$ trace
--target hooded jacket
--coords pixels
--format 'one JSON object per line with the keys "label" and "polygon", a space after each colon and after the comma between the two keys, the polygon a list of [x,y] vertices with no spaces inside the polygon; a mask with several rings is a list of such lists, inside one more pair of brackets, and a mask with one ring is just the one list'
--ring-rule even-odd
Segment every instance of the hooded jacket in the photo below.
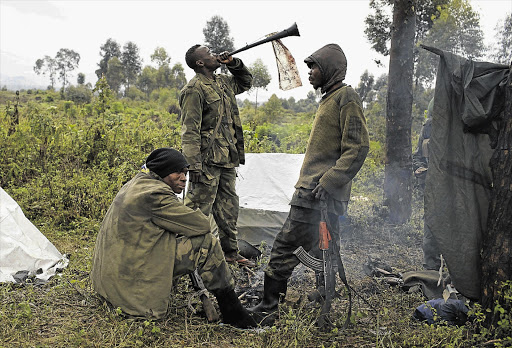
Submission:
{"label": "hooded jacket", "polygon": [[[318,209],[318,200],[311,199],[311,191],[319,184],[327,191],[332,199],[328,203],[329,211],[339,215],[343,214],[340,202],[345,202],[349,200],[352,180],[363,164],[369,149],[369,136],[360,98],[352,87],[343,84],[338,88],[330,91],[322,97],[315,117],[299,179],[295,186],[297,190],[290,204],[309,208]],[[319,67],[322,74],[322,91],[326,91],[337,83],[344,80],[347,66],[345,55],[339,46],[335,44],[329,44],[320,49],[304,60],[307,64],[316,63]]]}
{"label": "hooded jacket", "polygon": [[347,65],[347,61],[344,53],[338,44],[329,44],[314,52],[311,56],[307,57],[304,61],[309,67],[311,63],[316,63],[320,70],[323,78],[322,81],[321,91],[323,94],[338,82],[344,81],[346,75]]}

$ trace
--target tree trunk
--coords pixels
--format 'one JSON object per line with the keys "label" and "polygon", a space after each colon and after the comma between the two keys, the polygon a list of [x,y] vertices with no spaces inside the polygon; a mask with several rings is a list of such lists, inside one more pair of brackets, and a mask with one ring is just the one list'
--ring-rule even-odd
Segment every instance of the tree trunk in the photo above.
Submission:
{"label": "tree trunk", "polygon": [[[491,159],[490,164],[493,177],[493,187],[490,201],[486,235],[483,236],[482,269],[482,304],[484,308],[493,310],[497,301],[507,311],[511,310],[509,301],[508,309],[503,298],[503,295],[499,296],[498,291],[502,282],[512,279],[512,158],[511,154],[512,146],[512,72],[510,72],[506,86],[505,112],[499,126],[498,144]],[[499,318],[492,310],[486,322],[490,325],[496,325]]]}
{"label": "tree trunk", "polygon": [[412,180],[412,147],[411,142],[412,108],[413,95],[412,90],[413,68],[413,53],[416,17],[413,8],[414,2],[410,0],[395,0],[393,12],[393,22],[391,42],[386,121],[386,154],[384,192],[385,205],[389,207],[389,219],[390,223],[402,224],[409,220],[411,214]]}

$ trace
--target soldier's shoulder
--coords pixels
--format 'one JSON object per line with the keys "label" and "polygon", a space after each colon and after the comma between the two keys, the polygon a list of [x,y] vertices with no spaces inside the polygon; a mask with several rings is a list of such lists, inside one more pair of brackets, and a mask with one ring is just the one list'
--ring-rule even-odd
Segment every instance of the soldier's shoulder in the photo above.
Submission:
{"label": "soldier's shoulder", "polygon": [[339,102],[340,105],[344,105],[350,102],[354,102],[358,104],[359,105],[361,105],[361,99],[359,95],[352,86],[348,85],[346,85],[335,92],[337,92],[337,98]]}
{"label": "soldier's shoulder", "polygon": [[359,95],[351,85],[346,85],[343,92],[346,96],[347,97],[353,99],[360,99],[360,97]]}
{"label": "soldier's shoulder", "polygon": [[195,76],[182,88],[182,92],[191,91],[189,90],[199,89],[201,85],[201,83],[200,79],[196,76]]}

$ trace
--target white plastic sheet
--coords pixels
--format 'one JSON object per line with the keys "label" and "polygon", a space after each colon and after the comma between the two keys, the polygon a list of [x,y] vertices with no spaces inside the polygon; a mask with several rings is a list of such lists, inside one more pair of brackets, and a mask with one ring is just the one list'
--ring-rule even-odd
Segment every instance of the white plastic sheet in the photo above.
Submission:
{"label": "white plastic sheet", "polygon": [[236,188],[239,199],[240,210],[237,225],[239,237],[252,244],[257,245],[264,241],[271,245],[275,236],[283,225],[290,209],[289,203],[295,191],[294,186],[299,178],[300,170],[305,154],[263,153],[246,153],[246,164],[239,167]]}
{"label": "white plastic sheet", "polygon": [[67,267],[68,261],[55,247],[25,216],[19,205],[0,186],[0,282],[15,282],[14,275],[20,271],[29,271],[29,276],[34,275],[38,280],[45,281],[56,273],[57,269],[61,269]]}

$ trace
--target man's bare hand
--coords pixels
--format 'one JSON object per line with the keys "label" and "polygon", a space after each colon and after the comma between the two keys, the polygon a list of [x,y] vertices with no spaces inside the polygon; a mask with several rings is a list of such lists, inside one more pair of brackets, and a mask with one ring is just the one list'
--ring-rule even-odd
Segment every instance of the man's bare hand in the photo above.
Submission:
{"label": "man's bare hand", "polygon": [[228,53],[230,52],[226,51],[221,53],[220,53],[217,58],[217,59],[220,63],[228,65],[232,65],[233,59],[233,57]]}
{"label": "man's bare hand", "polygon": [[327,200],[329,194],[319,183],[314,189],[312,192],[316,199],[321,200]]}
{"label": "man's bare hand", "polygon": [[193,183],[197,183],[200,182],[201,172],[202,171],[195,170],[191,170],[188,172],[189,176],[189,181]]}

